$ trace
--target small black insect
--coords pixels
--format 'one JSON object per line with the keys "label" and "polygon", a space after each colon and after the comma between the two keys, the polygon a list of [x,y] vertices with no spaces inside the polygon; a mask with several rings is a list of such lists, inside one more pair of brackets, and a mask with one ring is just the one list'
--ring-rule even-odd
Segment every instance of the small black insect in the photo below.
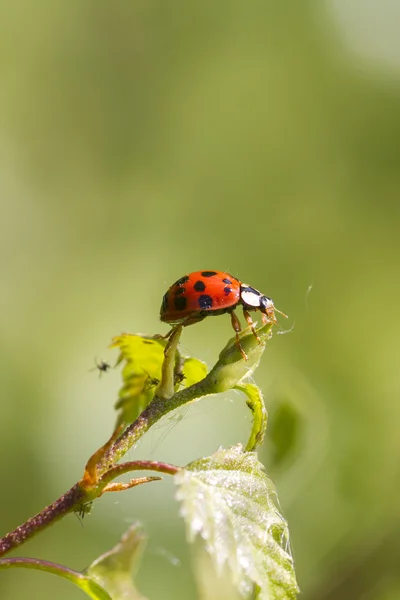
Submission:
{"label": "small black insect", "polygon": [[102,359],[98,363],[96,359],[95,362],[95,368],[93,369],[91,369],[91,371],[96,370],[98,370],[99,374],[99,376],[100,378],[102,374],[108,372],[111,367],[111,365]]}

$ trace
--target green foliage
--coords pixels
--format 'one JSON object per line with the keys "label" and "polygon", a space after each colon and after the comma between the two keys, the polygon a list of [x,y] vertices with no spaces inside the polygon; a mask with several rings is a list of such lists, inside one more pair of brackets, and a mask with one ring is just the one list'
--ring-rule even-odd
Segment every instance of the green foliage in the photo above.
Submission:
{"label": "green foliage", "polygon": [[244,452],[239,445],[227,450],[221,448],[213,456],[192,462],[174,477],[178,488],[177,497],[181,504],[181,513],[185,520],[190,542],[198,535],[202,537],[218,572],[228,565],[235,583],[243,597],[248,598],[258,589],[255,597],[261,600],[294,599],[298,591],[290,549],[288,526],[279,511],[275,489],[254,452]]}
{"label": "green foliage", "polygon": [[137,524],[130,527],[116,546],[96,559],[83,573],[77,572],[60,565],[36,559],[26,558],[0,559],[0,569],[13,568],[29,568],[44,571],[66,579],[73,583],[94,600],[147,600],[135,588],[132,577],[132,571],[137,567],[143,548],[145,537]]}
{"label": "green foliage", "polygon": [[[80,511],[106,492],[120,492],[151,481],[160,477],[138,477],[127,482],[115,482],[116,478],[132,471],[149,470],[174,476],[182,515],[186,523],[189,543],[199,536],[214,565],[217,574],[228,571],[232,583],[242,598],[257,600],[294,600],[298,591],[290,549],[288,526],[280,512],[275,489],[254,451],[263,441],[267,423],[267,413],[261,391],[256,385],[247,381],[257,367],[271,333],[271,323],[258,328],[258,340],[248,328],[240,333],[240,343],[247,357],[245,361],[235,338],[229,340],[211,371],[198,359],[182,357],[177,348],[183,327],[175,327],[168,339],[126,334],[114,338],[112,345],[120,350],[117,364],[122,363],[122,384],[116,409],[120,410],[117,426],[109,440],[93,453],[87,462],[83,478],[60,499],[44,510],[44,527],[50,522],[49,515],[56,519],[71,511]],[[219,394],[233,389],[242,391],[253,416],[252,430],[245,450],[240,444],[228,449],[219,449],[212,457],[198,459],[183,468],[165,463],[142,460],[118,463],[128,450],[159,420],[171,411],[210,394]],[[132,571],[141,552],[144,539],[142,533],[134,525],[115,547],[101,556],[82,574],[42,561],[36,561],[33,566],[68,578],[96,600],[145,600],[135,588],[132,578]],[[42,518],[42,514],[26,523],[26,537],[36,533]]]}
{"label": "green foliage", "polygon": [[108,591],[113,600],[147,600],[135,588],[132,577],[132,571],[137,568],[138,564],[144,545],[145,537],[139,526],[136,524],[130,527],[116,546],[98,558],[85,570],[85,574],[95,581]]}
{"label": "green foliage", "polygon": [[195,357],[189,357],[184,360],[183,369],[183,375],[184,377],[183,382],[186,387],[189,387],[202,380],[207,374],[207,365]]}
{"label": "green foliage", "polygon": [[219,359],[209,374],[208,378],[209,386],[209,393],[217,393],[229,390],[240,384],[251,376],[257,367],[264,351],[266,343],[271,337],[271,324],[266,324],[257,329],[257,333],[260,339],[259,344],[248,327],[239,334],[240,342],[242,348],[248,357],[247,361],[242,360],[240,352],[237,346],[235,337],[231,338],[220,353]]}
{"label": "green foliage", "polygon": [[61,565],[37,559],[27,558],[13,558],[11,559],[0,559],[0,569],[15,568],[23,568],[34,569],[50,573],[68,580],[81,589],[88,596],[94,600],[118,600],[118,598],[109,595],[101,585],[95,581],[89,576],[72,570]]}
{"label": "green foliage", "polygon": [[235,389],[243,392],[247,397],[247,404],[253,414],[253,425],[250,437],[247,444],[246,449],[248,451],[252,451],[263,442],[267,425],[268,414],[264,402],[261,390],[254,384],[246,383],[241,385],[236,385]]}
{"label": "green foliage", "polygon": [[[132,423],[148,405],[153,398],[162,377],[162,367],[164,359],[164,351],[168,341],[160,336],[151,337],[124,333],[115,337],[112,344],[112,348],[118,348],[120,353],[116,364],[123,362],[122,374],[123,384],[119,392],[119,398],[114,408],[121,411],[118,420],[118,424],[127,423]],[[178,352],[176,356],[174,379],[174,386],[176,390],[181,386],[188,387],[203,379],[207,371],[206,364],[194,358],[182,358]]]}

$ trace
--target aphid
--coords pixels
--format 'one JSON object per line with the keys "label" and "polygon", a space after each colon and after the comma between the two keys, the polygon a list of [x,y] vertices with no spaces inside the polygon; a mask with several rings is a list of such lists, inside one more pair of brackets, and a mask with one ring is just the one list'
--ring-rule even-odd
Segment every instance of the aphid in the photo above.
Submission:
{"label": "aphid", "polygon": [[276,323],[275,311],[286,317],[284,313],[275,308],[273,300],[252,287],[243,283],[228,273],[210,270],[193,272],[181,278],[172,285],[164,295],[160,312],[161,321],[174,325],[179,325],[187,326],[198,322],[209,316],[214,316],[226,313],[230,314],[232,326],[236,333],[236,342],[244,359],[247,360],[247,356],[241,347],[239,337],[241,326],[240,322],[234,311],[240,304],[243,309],[243,314],[255,337],[260,343],[260,339],[256,331],[249,311],[261,311],[263,324]]}
{"label": "aphid", "polygon": [[80,505],[74,512],[78,519],[81,521],[84,519],[85,515],[89,515],[90,514],[93,503],[93,501],[91,501]]}

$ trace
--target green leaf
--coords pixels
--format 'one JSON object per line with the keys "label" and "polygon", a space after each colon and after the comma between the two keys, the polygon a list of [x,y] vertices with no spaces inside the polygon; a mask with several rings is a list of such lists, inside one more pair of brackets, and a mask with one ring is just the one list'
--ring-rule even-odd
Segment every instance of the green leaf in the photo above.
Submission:
{"label": "green leaf", "polygon": [[247,356],[247,361],[244,360],[238,348],[236,341],[236,337],[232,337],[219,355],[219,359],[208,375],[206,383],[209,391],[206,393],[217,393],[229,390],[251,376],[258,365],[266,346],[266,344],[272,336],[271,329],[273,324],[269,323],[262,326],[256,330],[260,340],[259,343],[249,327],[239,333],[240,343]]}
{"label": "green leaf", "polygon": [[235,389],[243,392],[247,397],[247,404],[253,414],[253,425],[249,440],[246,446],[246,451],[253,451],[257,446],[261,445],[264,439],[267,425],[268,414],[266,409],[261,390],[254,384],[247,383],[240,385],[236,385]]}
{"label": "green leaf", "polygon": [[195,358],[191,357],[185,359],[183,365],[183,372],[184,378],[183,383],[185,387],[189,387],[203,379],[207,374],[207,367],[205,363]]}
{"label": "green leaf", "polygon": [[94,561],[85,571],[85,574],[102,586],[108,591],[113,600],[147,600],[135,588],[132,577],[132,571],[137,569],[139,560],[142,554],[145,541],[145,537],[138,525],[134,524],[128,530],[117,545]]}
{"label": "green leaf", "polygon": [[275,489],[271,480],[266,476],[263,465],[259,462],[256,453],[243,451],[240,444],[227,450],[222,448],[210,457],[192,462],[173,477],[178,487],[177,498],[181,503],[181,512],[186,522],[189,541],[193,541],[197,534],[201,536],[218,572],[227,566],[231,573],[233,581],[242,597],[263,600],[274,600],[295,599],[298,591],[290,549],[288,525],[280,513]]}
{"label": "green leaf", "polygon": [[[158,337],[154,338],[132,334],[123,334],[113,338],[112,347],[118,348],[120,353],[116,364],[123,363],[122,374],[123,384],[119,392],[119,398],[115,406],[116,409],[121,411],[118,418],[118,424],[124,423],[128,424],[134,422],[151,401],[162,378],[162,370],[164,359],[164,350],[169,340]],[[172,391],[175,384],[175,391],[179,386],[188,387],[204,378],[207,373],[207,366],[199,360],[194,358],[182,358],[177,351],[174,361],[175,369],[174,376],[176,382],[171,381]]]}
{"label": "green leaf", "polygon": [[114,338],[111,346],[119,348],[120,354],[117,363],[124,362],[122,373],[123,382],[115,408],[121,410],[117,423],[132,423],[146,407],[152,399],[156,388],[161,378],[161,370],[164,357],[165,340],[161,339],[156,340],[138,335],[128,334],[123,334]]}
{"label": "green leaf", "polygon": [[132,571],[137,564],[143,549],[145,538],[138,525],[133,525],[114,548],[97,559],[82,573],[74,571],[61,565],[33,558],[19,558],[0,559],[0,569],[13,568],[27,568],[41,570],[68,579],[94,600],[146,600],[135,588],[132,578]]}
{"label": "green leaf", "polygon": [[19,558],[0,559],[0,569],[13,568],[29,568],[44,571],[59,576],[72,582],[94,600],[115,600],[98,583],[89,577],[81,573],[72,570],[61,565],[42,560],[32,558],[18,557]]}
{"label": "green leaf", "polygon": [[192,553],[191,553],[198,597],[198,600],[243,600],[233,583],[231,575],[227,567],[220,573],[216,572],[214,565],[210,556],[205,550],[200,538],[194,545]]}

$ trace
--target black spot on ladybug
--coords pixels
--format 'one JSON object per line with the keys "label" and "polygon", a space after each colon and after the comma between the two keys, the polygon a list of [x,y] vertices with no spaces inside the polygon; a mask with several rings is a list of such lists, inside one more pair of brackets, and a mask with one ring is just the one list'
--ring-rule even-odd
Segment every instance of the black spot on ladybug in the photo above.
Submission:
{"label": "black spot on ladybug", "polygon": [[224,287],[224,292],[227,296],[228,295],[232,292],[232,289],[229,287],[228,286]]}
{"label": "black spot on ladybug", "polygon": [[201,295],[198,300],[199,305],[201,309],[207,309],[212,308],[213,304],[213,299],[208,295]]}
{"label": "black spot on ladybug", "polygon": [[177,311],[181,311],[185,310],[187,303],[187,299],[183,296],[179,296],[174,298],[174,304],[175,308]]}
{"label": "black spot on ladybug", "polygon": [[180,285],[184,284],[185,283],[189,280],[189,276],[185,276],[176,281],[175,285],[179,286]]}
{"label": "black spot on ladybug", "polygon": [[201,274],[203,277],[211,277],[217,274],[217,272],[213,271],[205,271],[201,272]]}
{"label": "black spot on ladybug", "polygon": [[222,280],[223,282],[224,283],[228,285],[229,285],[233,282],[227,278],[226,278]]}
{"label": "black spot on ladybug", "polygon": [[183,287],[178,287],[175,291],[174,293],[176,297],[177,296],[181,295],[185,293],[185,288]]}
{"label": "black spot on ladybug", "polygon": [[155,343],[151,340],[149,340],[143,339],[142,342],[147,345],[152,345]]}
{"label": "black spot on ladybug", "polygon": [[206,286],[204,282],[200,280],[199,280],[194,284],[193,288],[198,292],[203,292],[206,288]]}

